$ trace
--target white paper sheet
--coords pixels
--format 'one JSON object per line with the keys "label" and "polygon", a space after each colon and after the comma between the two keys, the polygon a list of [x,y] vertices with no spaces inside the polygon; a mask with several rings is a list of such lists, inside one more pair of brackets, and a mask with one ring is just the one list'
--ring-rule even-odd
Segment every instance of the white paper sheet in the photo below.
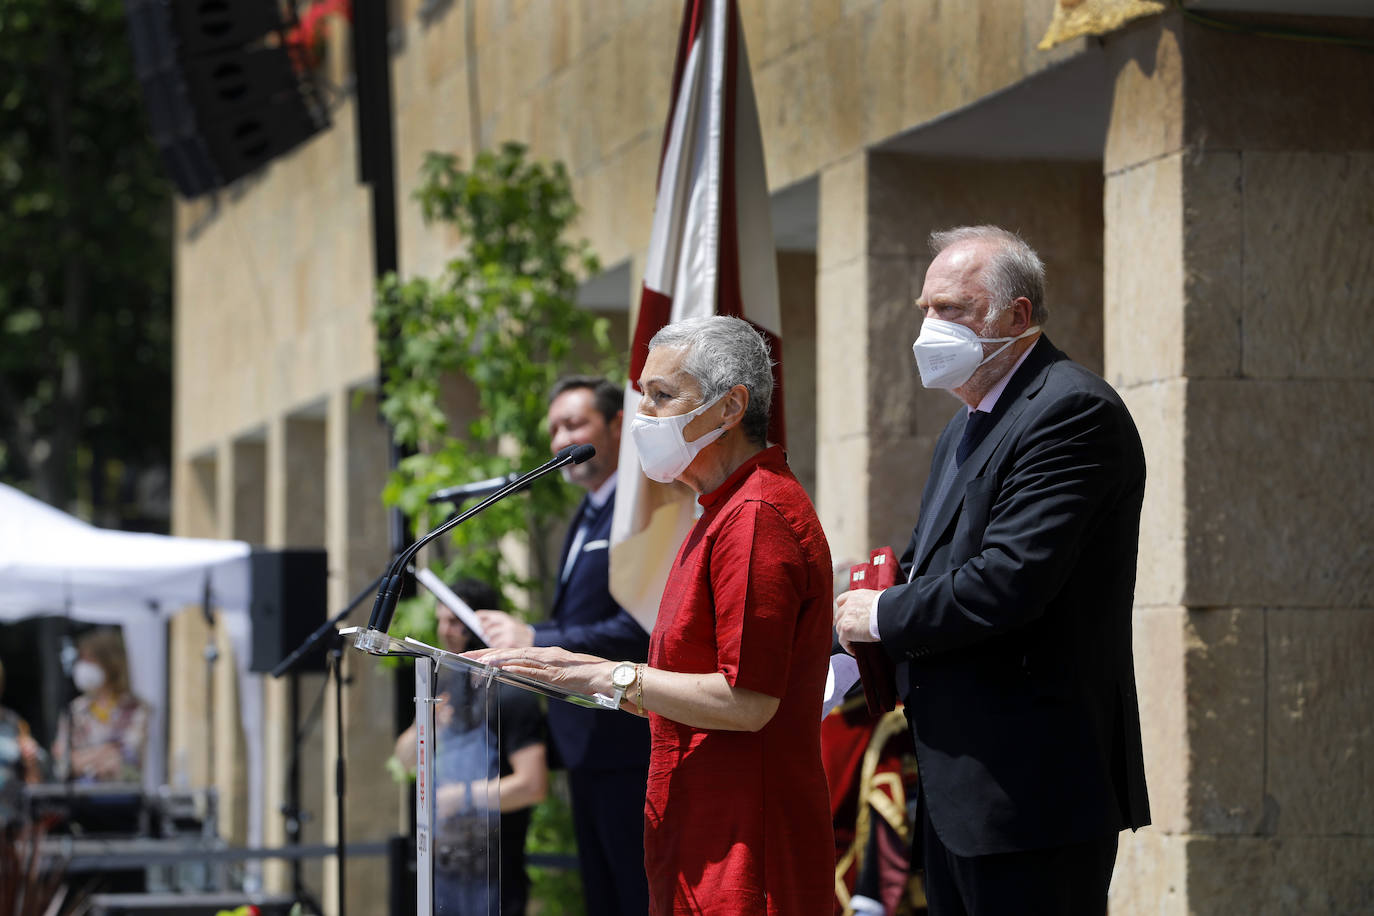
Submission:
{"label": "white paper sheet", "polygon": [[488,642],[475,611],[449,588],[433,571],[427,568],[419,568],[415,574],[417,581],[431,591],[441,604],[451,609],[465,626],[486,646]]}

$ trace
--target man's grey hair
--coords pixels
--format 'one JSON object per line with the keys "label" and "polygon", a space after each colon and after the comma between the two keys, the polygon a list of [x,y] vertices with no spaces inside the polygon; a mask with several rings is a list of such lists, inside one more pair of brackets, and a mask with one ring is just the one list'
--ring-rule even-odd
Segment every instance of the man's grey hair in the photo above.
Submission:
{"label": "man's grey hair", "polygon": [[1032,307],[1030,319],[1032,324],[1043,325],[1049,316],[1044,302],[1045,270],[1042,259],[1018,234],[992,225],[958,227],[934,232],[930,235],[930,246],[933,254],[938,254],[952,245],[965,242],[989,243],[992,249],[981,279],[992,298],[991,309],[994,316],[1005,310],[1013,300],[1023,297],[1029,300]]}
{"label": "man's grey hair", "polygon": [[702,391],[703,403],[712,403],[738,384],[745,386],[750,396],[741,425],[747,439],[761,445],[766,444],[773,387],[772,363],[767,342],[749,322],[734,317],[716,315],[685,320],[664,326],[650,339],[649,350],[662,347],[685,350],[682,369],[696,380]]}

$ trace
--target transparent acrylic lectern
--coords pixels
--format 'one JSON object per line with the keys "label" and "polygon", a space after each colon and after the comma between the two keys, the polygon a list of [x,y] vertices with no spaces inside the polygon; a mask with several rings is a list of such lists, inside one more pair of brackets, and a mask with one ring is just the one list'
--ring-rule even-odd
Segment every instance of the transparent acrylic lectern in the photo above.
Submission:
{"label": "transparent acrylic lectern", "polygon": [[500,912],[500,704],[503,691],[526,690],[557,700],[595,708],[605,706],[593,697],[576,694],[497,669],[409,638],[402,639],[355,626],[341,631],[345,641],[370,655],[414,658],[416,722],[417,916],[492,916]]}

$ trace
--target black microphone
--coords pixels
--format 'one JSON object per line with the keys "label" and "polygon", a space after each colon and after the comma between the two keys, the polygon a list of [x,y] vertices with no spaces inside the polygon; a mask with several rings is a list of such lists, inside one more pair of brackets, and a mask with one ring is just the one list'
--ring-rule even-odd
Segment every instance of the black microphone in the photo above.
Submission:
{"label": "black microphone", "polygon": [[435,491],[427,498],[427,502],[434,503],[449,501],[459,503],[468,499],[485,497],[512,483],[519,478],[519,473],[512,472],[498,477],[443,488]]}
{"label": "black microphone", "polygon": [[399,596],[407,566],[415,554],[427,544],[510,494],[526,488],[536,480],[566,465],[583,463],[595,455],[595,447],[584,444],[565,447],[554,458],[537,468],[521,475],[473,507],[457,515],[418,539],[395,558],[383,578],[383,584],[376,597],[367,629],[379,633],[379,638],[368,638],[365,633],[355,644],[365,650],[380,653],[385,651],[386,643],[383,638],[390,625]]}

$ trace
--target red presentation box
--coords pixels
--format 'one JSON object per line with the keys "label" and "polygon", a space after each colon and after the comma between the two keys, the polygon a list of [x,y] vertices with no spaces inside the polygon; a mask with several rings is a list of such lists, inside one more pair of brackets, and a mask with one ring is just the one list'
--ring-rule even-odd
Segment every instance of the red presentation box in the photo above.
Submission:
{"label": "red presentation box", "polygon": [[[878,643],[854,643],[853,647],[869,711],[875,715],[892,710],[896,705],[895,666]],[[872,551],[868,562],[850,567],[850,589],[883,589],[896,585],[900,567],[891,546]]]}

